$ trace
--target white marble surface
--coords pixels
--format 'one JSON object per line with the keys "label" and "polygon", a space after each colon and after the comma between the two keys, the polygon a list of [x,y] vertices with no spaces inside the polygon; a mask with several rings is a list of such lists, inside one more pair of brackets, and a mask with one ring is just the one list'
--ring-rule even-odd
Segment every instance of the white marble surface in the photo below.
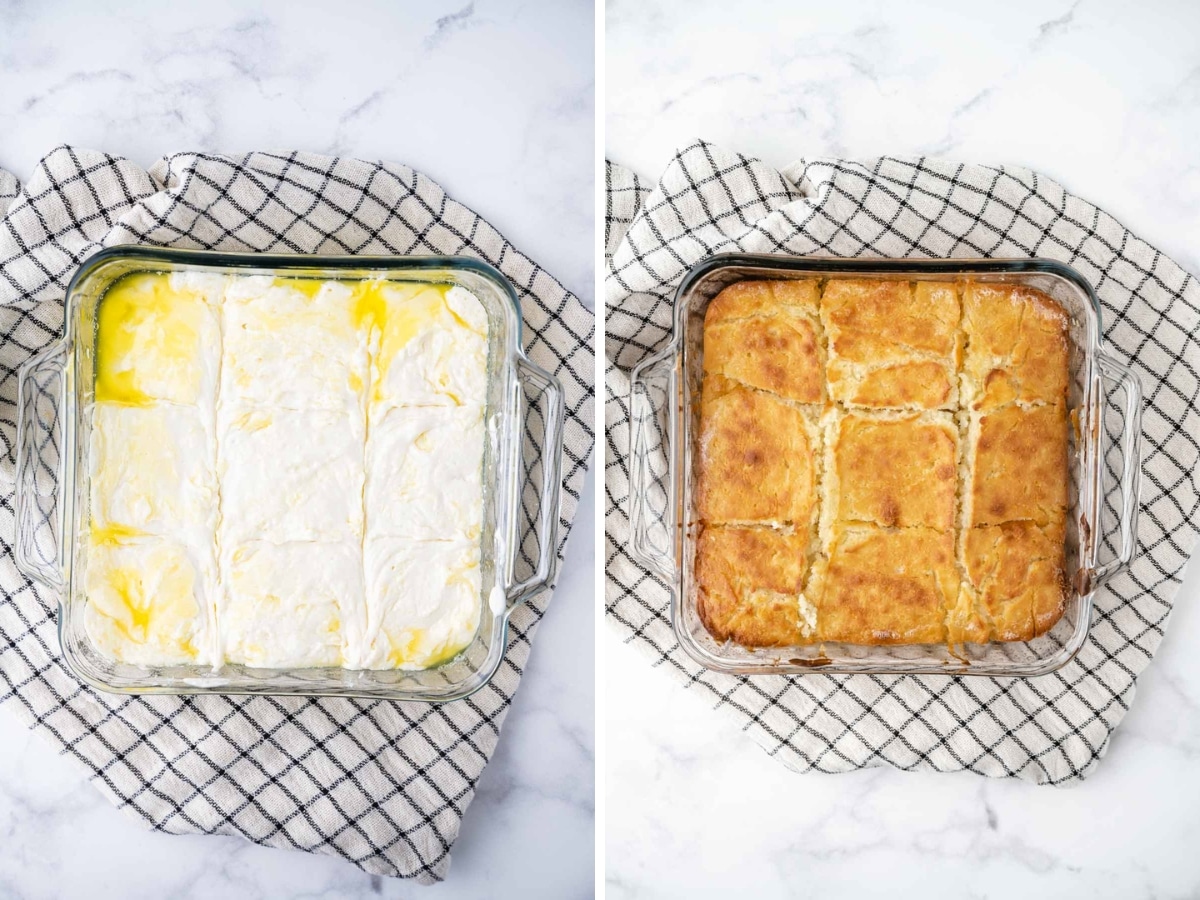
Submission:
{"label": "white marble surface", "polygon": [[[781,165],[803,156],[922,155],[1033,166],[1110,211],[1193,272],[1200,272],[1200,175],[1195,152],[1200,134],[1200,7],[1186,3],[1046,2],[902,4],[849,2],[812,4],[690,2],[683,4],[610,0],[606,25],[606,154],[654,178],[676,148],[698,136]],[[606,875],[610,898],[785,896],[1179,898],[1200,896],[1200,654],[1200,566],[1192,565],[1160,653],[1141,681],[1137,700],[1093,777],[1077,788],[1055,789],[968,775],[907,774],[883,769],[833,776],[792,774],[763,754],[752,742],[612,635],[606,635]]]}
{"label": "white marble surface", "polygon": [[[147,164],[166,152],[194,149],[225,151],[283,148],[380,158],[412,165],[440,182],[450,194],[478,211],[591,305],[593,294],[594,117],[593,8],[590,2],[455,0],[419,4],[207,1],[203,4],[0,1],[0,166],[26,178],[41,155],[62,142],[95,147]],[[338,860],[263,848],[226,837],[178,837],[151,833],[109,806],[75,768],[0,710],[0,897],[180,898],[387,897],[585,897],[593,882],[594,645],[593,504],[589,498],[580,508],[557,595],[538,636],[530,666],[454,850],[449,879],[431,888],[368,876]]]}

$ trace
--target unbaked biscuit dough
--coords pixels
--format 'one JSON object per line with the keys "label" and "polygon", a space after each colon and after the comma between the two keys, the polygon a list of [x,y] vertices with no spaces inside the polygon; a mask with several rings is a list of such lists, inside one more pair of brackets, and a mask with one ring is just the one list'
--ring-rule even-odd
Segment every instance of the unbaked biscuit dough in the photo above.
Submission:
{"label": "unbaked biscuit dough", "polygon": [[476,297],[459,286],[379,281],[342,281],[187,273],[129,275],[112,286],[98,308],[95,400],[91,406],[90,503],[86,628],[99,649],[116,660],[145,666],[230,663],[280,669],[326,666],[419,669],[451,659],[473,639],[481,615],[480,553],[487,376],[487,316]]}

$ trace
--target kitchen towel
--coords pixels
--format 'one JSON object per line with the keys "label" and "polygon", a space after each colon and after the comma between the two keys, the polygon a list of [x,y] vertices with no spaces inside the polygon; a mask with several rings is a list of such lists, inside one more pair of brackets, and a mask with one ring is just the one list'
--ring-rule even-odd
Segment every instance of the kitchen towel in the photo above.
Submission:
{"label": "kitchen towel", "polygon": [[[945,771],[965,770],[1058,785],[1079,781],[1094,768],[1134,697],[1136,677],[1150,661],[1162,637],[1184,566],[1200,534],[1200,288],[1192,276],[1095,207],[1029,170],[886,158],[861,162],[830,159],[797,162],[783,170],[700,141],[680,151],[653,187],[618,165],[608,164],[606,254],[606,600],[608,621],[619,636],[731,717],[772,756],[792,769],[837,772],[878,765]],[[1138,559],[1097,594],[1090,638],[1074,661],[1054,674],[1034,679],[868,676],[734,677],[703,670],[678,647],[670,625],[668,585],[629,556],[629,371],[669,338],[674,289],[694,262],[720,251],[851,257],[1048,257],[1072,265],[1097,288],[1108,350],[1133,367],[1145,389],[1142,486]]]}
{"label": "kitchen towel", "polygon": [[84,766],[110,800],[162,831],[239,834],[258,843],[340,856],[374,874],[440,881],[477,781],[493,751],[550,593],[546,592],[513,614],[505,659],[491,683],[463,702],[432,705],[340,699],[124,696],[101,693],[79,683],[60,664],[55,599],[23,578],[13,564],[16,367],[61,333],[64,289],[82,260],[103,247],[131,243],[237,251],[348,254],[465,254],[489,261],[514,284],[521,300],[528,356],[563,382],[566,412],[561,538],[564,542],[577,505],[593,440],[593,315],[550,275],[506,241],[500,233],[421,174],[402,166],[298,153],[254,153],[238,157],[191,153],[173,154],[145,170],[126,160],[68,146],[50,152],[23,188],[11,174],[0,171],[0,433],[5,445],[0,506],[0,702]]}

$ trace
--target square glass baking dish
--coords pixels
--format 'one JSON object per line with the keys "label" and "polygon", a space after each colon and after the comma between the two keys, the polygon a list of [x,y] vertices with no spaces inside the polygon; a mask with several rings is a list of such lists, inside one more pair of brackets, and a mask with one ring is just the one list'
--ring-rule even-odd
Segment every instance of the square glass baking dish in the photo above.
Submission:
{"label": "square glass baking dish", "polygon": [[[765,255],[716,255],[700,262],[683,279],[674,297],[674,333],[664,348],[638,365],[632,373],[630,471],[631,550],[636,557],[667,580],[672,589],[671,617],[676,637],[685,651],[705,668],[733,674],[935,674],[1033,677],[1051,672],[1067,664],[1087,639],[1095,589],[1130,564],[1135,552],[1140,467],[1139,463],[1141,388],[1133,373],[1102,350],[1099,306],[1091,286],[1072,268],[1050,260],[885,260],[799,258]],[[823,279],[843,278],[996,282],[1027,285],[1045,292],[1062,305],[1069,318],[1071,380],[1068,401],[1075,427],[1069,445],[1070,477],[1066,569],[1070,584],[1063,617],[1048,633],[1028,642],[946,645],[867,646],[832,643],[752,649],[714,639],[699,619],[693,573],[698,518],[694,506],[704,318],[709,301],[730,283],[759,279]],[[1102,515],[1106,510],[1119,521],[1115,539],[1105,535]]]}
{"label": "square glass baking dish", "polygon": [[[467,257],[351,257],[245,254],[122,246],[101,251],[82,265],[66,292],[64,336],[22,366],[19,381],[15,557],[20,570],[57,596],[59,633],[64,662],[82,680],[102,690],[127,693],[199,693],[319,695],[434,702],[462,699],[486,684],[501,664],[509,617],[517,606],[549,586],[555,576],[564,406],[559,380],[528,361],[522,348],[520,307],[514,288],[494,267]],[[439,666],[421,671],[373,671],[337,668],[269,669],[237,665],[146,667],[112,661],[94,648],[84,627],[84,576],[87,564],[89,418],[85,413],[94,395],[96,311],[109,286],[130,272],[169,272],[183,269],[242,275],[267,274],[301,278],[354,280],[371,279],[461,285],[477,297],[488,316],[488,385],[485,411],[484,510],[481,544],[482,614],[475,640],[456,657]]]}

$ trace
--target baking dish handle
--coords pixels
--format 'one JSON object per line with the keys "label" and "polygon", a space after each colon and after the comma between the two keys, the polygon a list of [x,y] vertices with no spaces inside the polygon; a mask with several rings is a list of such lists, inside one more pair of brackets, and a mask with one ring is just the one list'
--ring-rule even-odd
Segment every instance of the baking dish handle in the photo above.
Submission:
{"label": "baking dish handle", "polygon": [[[540,450],[540,460],[527,459],[524,439],[518,441],[518,472],[529,474],[537,464],[542,468],[536,529],[538,543],[536,564],[530,577],[510,583],[506,590],[507,602],[510,609],[549,587],[555,576],[558,562],[558,535],[560,511],[561,467],[563,450],[564,402],[563,388],[557,378],[524,359],[519,359],[517,367],[517,399],[521,413],[517,418],[524,432],[534,427],[525,398],[527,392],[540,396],[541,440],[534,443]],[[522,480],[522,495],[518,497],[514,516],[520,513],[524,488]],[[514,543],[514,555],[519,547],[519,537]]]}
{"label": "baking dish handle", "polygon": [[677,371],[674,347],[668,347],[665,352],[645,360],[634,368],[631,377],[629,478],[629,513],[631,532],[631,551],[636,558],[673,582],[678,576],[675,541],[676,527],[675,519],[676,501],[671,465],[677,445],[675,404]]}
{"label": "baking dish handle", "polygon": [[[1121,506],[1119,518],[1119,544],[1116,556],[1108,562],[1098,565],[1092,576],[1093,585],[1097,587],[1129,566],[1137,550],[1137,525],[1140,491],[1141,464],[1140,455],[1142,392],[1140,381],[1130,369],[1102,352],[1098,357],[1099,370],[1102,380],[1115,383],[1123,394],[1121,434],[1122,471],[1120,481]],[[1104,392],[1105,409],[1113,409],[1108,393]]]}
{"label": "baking dish handle", "polygon": [[57,342],[24,364],[18,372],[17,457],[15,496],[16,536],[14,556],[18,568],[31,579],[55,590],[62,589],[60,487],[62,483],[63,417],[65,394],[65,371],[70,357],[66,342]]}

